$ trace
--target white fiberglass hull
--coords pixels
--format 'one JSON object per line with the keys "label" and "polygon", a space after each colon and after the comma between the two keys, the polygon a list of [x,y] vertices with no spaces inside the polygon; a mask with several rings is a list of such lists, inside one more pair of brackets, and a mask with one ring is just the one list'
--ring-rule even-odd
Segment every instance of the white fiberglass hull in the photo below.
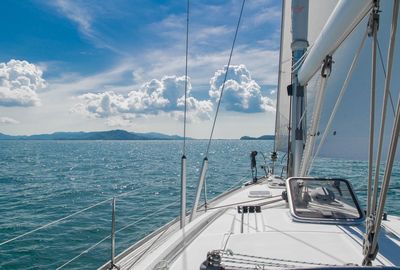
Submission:
{"label": "white fiberglass hull", "polygon": [[[201,264],[207,259],[207,253],[214,250],[222,250],[224,269],[255,269],[255,265],[265,267],[259,269],[280,268],[303,268],[352,265],[360,265],[363,258],[362,252],[363,234],[365,230],[363,223],[356,225],[344,225],[309,223],[301,223],[293,221],[287,203],[281,199],[281,194],[284,189],[269,188],[266,180],[257,184],[245,186],[223,195],[209,204],[207,212],[201,209],[197,218],[182,230],[179,229],[179,219],[172,222],[117,257],[116,264],[121,269],[174,269],[181,270],[200,269]],[[384,222],[379,244],[380,251],[373,265],[386,266],[400,266],[400,217],[390,216]],[[243,205],[261,206],[261,212],[245,213],[238,213],[238,207]],[[101,268],[108,269],[109,263]],[[269,193],[267,197],[265,191]]]}

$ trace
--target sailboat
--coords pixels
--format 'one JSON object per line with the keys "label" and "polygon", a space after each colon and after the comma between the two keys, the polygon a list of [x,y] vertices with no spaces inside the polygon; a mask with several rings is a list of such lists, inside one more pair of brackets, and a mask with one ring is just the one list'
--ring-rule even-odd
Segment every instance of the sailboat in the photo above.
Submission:
{"label": "sailboat", "polygon": [[[400,126],[400,106],[393,107],[393,116],[388,116],[391,85],[394,65],[398,15],[400,1],[332,0],[327,1],[307,0],[282,1],[282,27],[274,152],[270,155],[274,165],[278,155],[285,155],[288,160],[281,171],[272,166],[265,177],[251,179],[243,186],[229,190],[203,205],[199,201],[205,182],[208,160],[204,159],[196,192],[195,201],[191,211],[186,210],[185,156],[182,157],[182,173],[181,216],[164,225],[117,256],[112,249],[111,260],[99,269],[252,269],[309,269],[314,268],[353,269],[366,266],[393,269],[400,267],[400,217],[385,214],[384,209],[395,157]],[[320,152],[347,154],[342,150],[362,142],[364,151],[368,149],[368,177],[366,181],[368,196],[365,210],[361,205],[349,179],[328,178],[324,175],[311,177],[313,162]],[[336,120],[335,115],[341,113],[342,100],[364,53],[363,47],[369,39],[371,48],[367,55],[370,60],[370,74],[359,83],[370,85],[361,95],[353,107],[370,107],[370,117],[363,115],[369,128],[362,138],[356,137],[356,144],[346,126]],[[387,60],[385,78],[377,76],[378,30],[387,36]],[[336,145],[324,149],[325,144]],[[384,165],[384,175],[379,174]],[[381,98],[383,105],[376,105]],[[378,108],[382,113],[379,121]]]}

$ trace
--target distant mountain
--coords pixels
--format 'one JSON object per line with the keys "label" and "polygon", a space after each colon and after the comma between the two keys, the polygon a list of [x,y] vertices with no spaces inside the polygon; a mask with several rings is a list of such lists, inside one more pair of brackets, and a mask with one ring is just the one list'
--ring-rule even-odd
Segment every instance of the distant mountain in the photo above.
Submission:
{"label": "distant mountain", "polygon": [[169,135],[158,133],[140,133],[130,132],[123,130],[111,130],[109,131],[85,132],[57,132],[50,134],[42,134],[26,136],[12,136],[0,133],[0,140],[181,140],[184,138],[176,135]]}
{"label": "distant mountain", "polygon": [[241,140],[274,140],[275,136],[274,138],[274,135],[262,135],[264,136],[256,137],[244,136],[239,139]]}

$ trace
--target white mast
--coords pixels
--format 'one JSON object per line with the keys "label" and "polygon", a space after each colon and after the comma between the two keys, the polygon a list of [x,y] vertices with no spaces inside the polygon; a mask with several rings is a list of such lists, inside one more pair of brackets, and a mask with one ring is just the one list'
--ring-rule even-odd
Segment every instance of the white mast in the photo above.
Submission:
{"label": "white mast", "polygon": [[[289,87],[289,94],[291,94],[291,118],[290,143],[288,177],[299,175],[298,174],[302,156],[305,136],[304,131],[306,130],[305,119],[303,115],[305,108],[305,97],[304,88],[298,81],[297,69],[292,71],[292,83]],[[308,30],[308,0],[292,0],[292,42],[291,46],[292,52],[292,64],[297,63],[303,56],[306,51],[309,44],[307,40]]]}

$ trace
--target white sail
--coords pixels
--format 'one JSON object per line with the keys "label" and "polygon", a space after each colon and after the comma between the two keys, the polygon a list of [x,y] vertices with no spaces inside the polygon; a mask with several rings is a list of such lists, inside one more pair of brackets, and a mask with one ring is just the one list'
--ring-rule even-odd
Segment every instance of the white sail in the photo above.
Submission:
{"label": "white sail", "polygon": [[[309,29],[315,31],[314,34],[319,33],[315,44],[309,53],[298,73],[299,82],[304,85],[309,81],[314,74],[320,67],[325,56],[333,53],[336,49],[353,30],[367,13],[372,5],[372,1],[358,0],[343,0],[338,2],[336,7],[331,14],[331,10],[325,6],[322,6],[322,2],[325,4],[325,1],[316,1],[313,3],[310,2],[310,11],[318,12],[317,16],[310,15],[309,17],[318,22],[311,22]],[[321,26],[320,22],[325,20],[323,29],[317,29]],[[326,21],[326,15],[329,14],[329,20]]]}
{"label": "white sail", "polygon": [[[292,58],[291,41],[292,43],[291,27],[292,1],[284,0],[283,3],[282,21],[281,30],[281,44],[280,59],[278,83],[277,108],[276,113],[275,138],[275,151],[286,151],[288,143],[289,123],[290,103],[290,99],[287,93],[287,86],[291,84]],[[338,1],[339,0],[327,0],[323,1],[317,0],[310,0],[309,3],[308,41],[311,47],[312,46],[335,7]],[[307,106],[308,111],[312,110],[315,93],[314,87],[311,87],[309,92],[307,93],[308,97]],[[315,82],[314,80],[310,85],[314,86]],[[300,7],[294,7],[295,10]]]}
{"label": "white sail", "polygon": [[[348,88],[342,101],[339,106],[326,140],[320,149],[319,156],[332,157],[344,157],[348,159],[366,160],[368,156],[369,124],[370,77],[371,67],[371,40],[369,37],[366,42],[365,46],[361,52],[360,59],[349,82]],[[326,93],[323,103],[324,108],[322,112],[318,130],[318,134],[322,135],[337,99],[341,88],[356,52],[367,30],[368,16],[366,16],[333,53],[333,62],[332,72],[327,84]],[[386,64],[386,52],[388,45],[388,41],[390,26],[390,16],[381,16],[378,38],[381,50],[383,54],[383,63]],[[377,96],[376,101],[375,122],[379,126],[383,93],[384,75],[380,58],[378,60]],[[318,84],[317,82],[320,75],[320,70],[317,70],[307,87],[307,118],[313,110],[313,101]],[[397,75],[392,80],[391,94],[394,107],[396,105],[397,99],[399,91],[400,79]],[[393,115],[392,105],[389,103],[388,114],[388,123],[385,128],[385,141],[389,135],[392,127]],[[381,10],[390,12],[392,8],[392,1],[381,1]],[[400,64],[395,61],[395,70],[400,69]],[[310,1],[310,3],[317,4],[326,1]],[[378,130],[376,127],[375,136],[376,141],[378,134]],[[318,146],[321,135],[317,140],[316,147]],[[383,157],[387,156],[384,148]],[[311,6],[310,12],[314,12]],[[364,13],[365,9],[359,9]],[[309,23],[311,27],[315,24]],[[322,9],[317,8],[316,12]],[[349,2],[353,5],[353,0]],[[384,147],[387,148],[387,142]],[[354,13],[354,17],[358,16]],[[317,16],[309,16],[314,18]],[[394,59],[398,59],[397,55]]]}
{"label": "white sail", "polygon": [[278,80],[277,103],[275,129],[275,151],[286,151],[288,143],[289,122],[290,104],[290,100],[286,88],[291,82],[291,67],[292,63],[291,50],[291,1],[283,0],[281,28],[281,43],[280,58]]}

